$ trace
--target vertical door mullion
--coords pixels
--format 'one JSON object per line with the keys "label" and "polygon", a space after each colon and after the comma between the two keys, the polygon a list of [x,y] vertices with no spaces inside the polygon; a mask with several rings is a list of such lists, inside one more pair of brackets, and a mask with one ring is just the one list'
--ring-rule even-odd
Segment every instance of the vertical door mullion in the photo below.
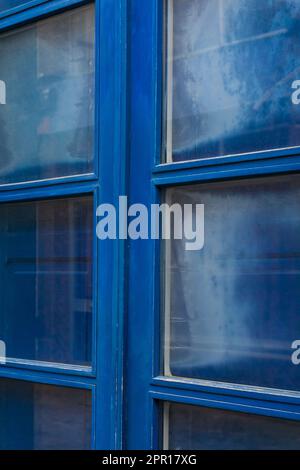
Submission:
{"label": "vertical door mullion", "polygon": [[[97,22],[97,53],[99,57],[97,69],[97,96],[99,111],[99,181],[98,203],[112,203],[117,209],[119,195],[126,194],[126,153],[125,140],[126,118],[126,28],[127,0],[98,0],[96,14]],[[97,293],[98,297],[97,326],[97,379],[95,419],[96,433],[96,449],[122,449],[123,365],[124,286],[125,252],[125,241],[118,240],[97,240],[98,248],[98,284]]]}
{"label": "vertical door mullion", "polygon": [[[159,277],[157,275],[158,240],[129,240],[128,281],[128,321],[126,335],[127,344],[126,355],[126,400],[125,404],[126,418],[126,449],[150,449],[158,444],[152,440],[157,434],[157,413],[149,394],[150,384],[158,365],[159,333],[157,328],[158,302],[156,289]],[[157,203],[158,193],[152,182],[152,172],[160,149],[161,119],[160,113],[161,105],[161,80],[158,78],[162,76],[160,53],[163,44],[160,45],[162,21],[161,13],[163,2],[155,0],[144,2],[137,0],[131,0],[129,16],[130,20],[130,61],[129,65],[130,95],[129,135],[130,147],[129,203],[141,203],[150,209],[152,203]]]}

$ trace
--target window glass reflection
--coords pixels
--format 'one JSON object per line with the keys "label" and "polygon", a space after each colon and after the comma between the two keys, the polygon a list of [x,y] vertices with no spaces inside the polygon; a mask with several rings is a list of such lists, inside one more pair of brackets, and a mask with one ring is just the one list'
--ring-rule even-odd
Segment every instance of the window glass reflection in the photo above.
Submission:
{"label": "window glass reflection", "polygon": [[91,445],[91,394],[89,390],[67,388],[29,382],[6,379],[0,379],[0,450],[79,450],[90,449]]}
{"label": "window glass reflection", "polygon": [[164,408],[165,416],[164,424],[165,428],[165,447],[172,450],[295,450],[300,449],[300,422],[244,413],[179,404],[167,403]]}
{"label": "window glass reflection", "polygon": [[49,0],[1,0],[0,7],[0,12],[17,7],[23,6],[27,4],[36,3],[43,3]]}
{"label": "window glass reflection", "polygon": [[92,321],[92,242],[93,207],[92,196],[81,196],[62,199],[51,199],[42,201],[9,203],[0,204],[0,339],[6,343],[7,362],[23,362],[30,361],[58,363],[87,367],[91,365]]}
{"label": "window glass reflection", "polygon": [[167,197],[169,203],[190,204],[205,204],[205,246],[200,251],[186,251],[185,240],[172,240],[166,247],[165,313],[166,317],[165,356],[165,374],[177,376],[295,390],[300,390],[300,368],[292,361],[292,343],[300,338],[300,213],[299,209],[300,193],[300,176],[283,176],[181,187],[168,190]]}
{"label": "window glass reflection", "polygon": [[167,77],[166,88],[168,95],[167,130],[167,161],[176,161],[252,152],[300,145],[300,105],[292,102],[293,82],[300,79],[300,4],[298,0],[168,0],[167,40],[168,44]]}
{"label": "window glass reflection", "polygon": [[35,23],[31,25],[0,34],[0,106],[0,183],[10,183],[89,173],[93,171],[94,85],[94,6],[88,5]]}

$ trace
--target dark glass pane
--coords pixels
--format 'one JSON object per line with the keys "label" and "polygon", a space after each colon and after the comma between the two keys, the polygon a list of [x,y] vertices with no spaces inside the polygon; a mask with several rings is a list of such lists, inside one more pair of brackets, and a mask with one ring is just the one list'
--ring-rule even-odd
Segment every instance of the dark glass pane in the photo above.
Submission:
{"label": "dark glass pane", "polygon": [[168,48],[169,52],[167,89],[168,95],[168,160],[176,161],[252,152],[300,145],[300,134],[298,130],[300,122],[300,105],[292,103],[292,94],[296,91],[296,97],[300,97],[299,92],[292,88],[293,82],[300,79],[300,2],[296,0],[169,0],[168,39]]}
{"label": "dark glass pane", "polygon": [[91,392],[86,390],[61,387],[7,379],[0,379],[0,450],[45,450],[72,449],[76,450],[89,449],[91,445]]}
{"label": "dark glass pane", "polygon": [[9,361],[30,360],[82,365],[89,365],[91,360],[92,296],[92,253],[93,207],[92,196],[83,196],[32,202],[21,202],[0,204],[0,337],[6,344],[6,352]]}
{"label": "dark glass pane", "polygon": [[178,404],[166,404],[165,409],[165,426],[168,426],[168,442],[165,442],[165,446],[172,450],[300,450],[300,424],[296,421],[273,418],[250,414]]}
{"label": "dark glass pane", "polygon": [[165,373],[179,376],[286,389],[300,390],[300,368],[292,360],[292,343],[300,337],[300,175],[266,178],[180,187],[168,190],[167,196],[170,203],[189,204],[205,204],[205,246],[200,251],[186,251],[185,240],[174,240],[166,254],[166,314]]}
{"label": "dark glass pane", "polygon": [[90,173],[93,169],[94,83],[94,6],[89,5],[35,23],[0,35],[0,183],[9,183]]}

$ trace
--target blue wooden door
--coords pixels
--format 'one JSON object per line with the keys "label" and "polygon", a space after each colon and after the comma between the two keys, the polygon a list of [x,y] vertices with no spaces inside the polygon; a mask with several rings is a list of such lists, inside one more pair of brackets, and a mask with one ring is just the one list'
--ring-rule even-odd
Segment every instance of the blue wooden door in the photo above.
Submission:
{"label": "blue wooden door", "polygon": [[123,158],[125,146],[123,135],[125,102],[120,98],[125,76],[125,2],[68,0],[1,1],[0,10],[0,132],[1,138],[0,151],[0,346],[0,445],[1,449],[72,449],[119,448],[122,444],[122,390],[119,385],[122,374],[122,343],[121,322],[123,307],[123,244],[99,242],[96,236],[96,209],[101,201],[114,201],[123,190],[124,179]]}
{"label": "blue wooden door", "polygon": [[137,240],[130,243],[128,302],[127,411],[126,446],[130,448],[201,449],[299,449],[299,369],[293,355],[299,331],[299,273],[298,269],[299,213],[299,109],[297,100],[299,71],[298,41],[299,5],[297,1],[188,1],[174,0],[142,2],[132,0],[130,4],[130,20],[134,27],[130,31],[130,197],[132,202],[154,203],[167,202],[178,204],[199,203],[205,206],[205,244],[200,251],[184,251],[184,241]]}

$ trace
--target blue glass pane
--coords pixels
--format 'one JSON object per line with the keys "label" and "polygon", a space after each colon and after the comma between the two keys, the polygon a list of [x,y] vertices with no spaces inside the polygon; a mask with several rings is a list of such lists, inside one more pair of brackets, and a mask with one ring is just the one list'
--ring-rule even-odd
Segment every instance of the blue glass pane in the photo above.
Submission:
{"label": "blue glass pane", "polygon": [[6,0],[1,0],[0,5],[0,13],[3,11],[28,4],[35,3],[43,3],[49,0]]}
{"label": "blue glass pane", "polygon": [[22,5],[22,4],[26,3],[26,0],[3,0],[1,3],[1,10],[3,10],[11,8]]}
{"label": "blue glass pane", "polygon": [[10,183],[89,173],[93,170],[94,87],[94,6],[88,5],[0,35],[0,183]]}
{"label": "blue glass pane", "polygon": [[7,361],[41,361],[89,366],[91,361],[92,299],[92,239],[93,209],[92,196],[77,197],[30,202],[0,204],[0,339],[6,343]]}
{"label": "blue glass pane", "polygon": [[[299,82],[296,89],[292,88],[293,82],[300,79],[300,2],[296,0],[169,0],[168,43],[169,56],[168,77],[169,110],[168,115],[168,159],[176,161],[259,151],[300,145],[300,135],[299,131],[300,117]],[[292,97],[293,93],[298,102],[293,104]]]}
{"label": "blue glass pane", "polygon": [[283,176],[267,178],[181,187],[168,190],[168,197],[172,203],[187,204],[205,204],[205,241],[203,249],[198,251],[185,251],[185,240],[171,240],[170,253],[166,252],[166,373],[178,376],[286,389],[300,390],[300,366],[295,365],[292,343],[300,337],[300,176]]}
{"label": "blue glass pane", "polygon": [[300,426],[299,422],[242,413],[177,404],[166,404],[165,408],[166,418],[165,422],[168,426],[169,433],[166,445],[170,450],[300,450]]}
{"label": "blue glass pane", "polygon": [[80,389],[74,389],[7,379],[0,379],[0,450],[76,450],[89,449],[91,444],[91,391]]}

